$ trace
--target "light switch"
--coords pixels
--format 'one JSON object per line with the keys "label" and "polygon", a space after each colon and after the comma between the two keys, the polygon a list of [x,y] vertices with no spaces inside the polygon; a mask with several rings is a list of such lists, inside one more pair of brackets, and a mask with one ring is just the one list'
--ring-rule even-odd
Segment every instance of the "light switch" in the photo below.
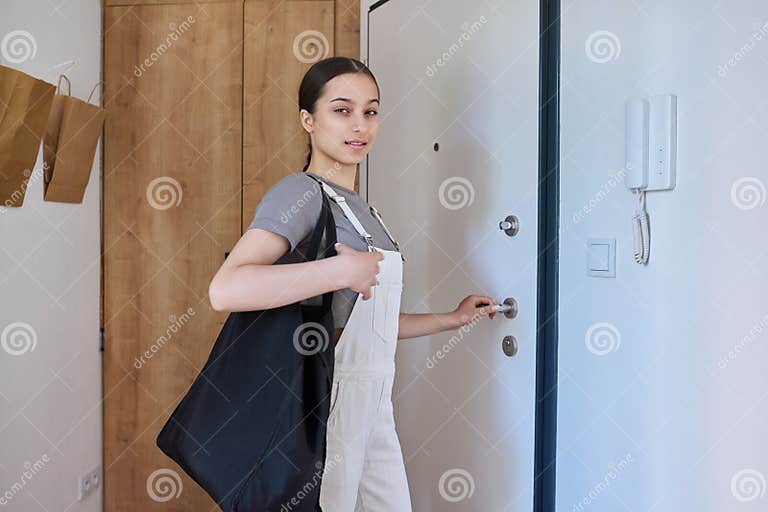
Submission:
{"label": "light switch", "polygon": [[587,240],[587,274],[591,276],[606,277],[615,277],[615,239],[597,238],[593,238]]}
{"label": "light switch", "polygon": [[610,246],[607,244],[594,243],[589,246],[589,270],[604,271],[609,271],[609,256]]}

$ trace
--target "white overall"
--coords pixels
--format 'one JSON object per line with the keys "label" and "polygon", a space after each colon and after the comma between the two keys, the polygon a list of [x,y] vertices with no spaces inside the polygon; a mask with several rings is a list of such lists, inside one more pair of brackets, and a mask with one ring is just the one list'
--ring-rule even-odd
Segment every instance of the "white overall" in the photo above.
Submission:
{"label": "white overall", "polygon": [[[372,297],[363,301],[362,292],[358,294],[349,318],[335,347],[335,362],[327,427],[327,451],[320,492],[320,506],[324,512],[411,512],[410,495],[400,443],[395,427],[391,397],[395,368],[395,359],[402,288],[402,256],[399,251],[382,249],[374,246],[371,238],[345,201],[328,184],[322,183],[327,194],[337,202],[360,235],[367,241],[369,251],[376,250],[385,256],[379,263],[378,284],[372,288]],[[396,243],[376,211],[372,210],[397,249]]]}

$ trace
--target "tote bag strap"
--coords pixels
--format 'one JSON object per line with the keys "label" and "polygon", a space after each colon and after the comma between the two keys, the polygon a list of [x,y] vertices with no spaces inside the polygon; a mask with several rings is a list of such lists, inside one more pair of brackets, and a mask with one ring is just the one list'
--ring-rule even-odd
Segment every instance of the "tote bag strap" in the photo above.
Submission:
{"label": "tote bag strap", "polygon": [[[318,220],[311,237],[305,261],[312,261],[317,259],[320,244],[323,232],[326,234],[326,240],[328,247],[322,257],[336,256],[337,252],[334,246],[337,241],[336,226],[334,218],[327,195],[323,192],[321,187],[322,201],[322,207]],[[332,303],[333,291],[330,291],[323,294],[322,307],[322,314],[327,313],[331,308]],[[320,181],[310,175],[315,181]]]}
{"label": "tote bag strap", "polygon": [[327,241],[331,243],[331,237],[333,238],[331,248],[336,242],[336,237],[335,222],[333,222],[333,217],[327,197],[323,195],[320,215],[312,233],[306,254],[302,256],[304,261],[312,261],[318,259],[318,253],[323,234],[325,231]]}

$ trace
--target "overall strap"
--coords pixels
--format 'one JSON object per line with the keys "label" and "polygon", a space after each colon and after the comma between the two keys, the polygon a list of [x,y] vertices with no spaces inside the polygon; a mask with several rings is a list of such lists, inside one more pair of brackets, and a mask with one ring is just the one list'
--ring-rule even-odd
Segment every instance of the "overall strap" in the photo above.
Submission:
{"label": "overall strap", "polygon": [[372,237],[365,229],[357,217],[347,203],[345,198],[334,191],[328,184],[321,180],[315,180],[319,181],[325,191],[341,208],[346,216],[354,226],[356,230],[364,239],[368,247],[369,252],[375,250]]}
{"label": "overall strap", "polygon": [[[314,179],[320,183],[325,191],[341,208],[346,216],[350,221],[358,232],[364,239],[368,247],[368,251],[374,251],[373,240],[371,236],[365,229],[362,224],[347,203],[344,197],[336,193],[334,189],[322,180],[316,179],[310,175]],[[370,210],[398,252],[400,252],[399,246],[384,223],[378,212],[373,206],[369,205]],[[401,259],[405,261],[404,257],[401,252]]]}
{"label": "overall strap", "polygon": [[386,226],[383,221],[377,209],[373,205],[369,205],[370,210],[379,223],[394,246],[397,251],[400,252],[399,245],[394,239],[391,233]]}

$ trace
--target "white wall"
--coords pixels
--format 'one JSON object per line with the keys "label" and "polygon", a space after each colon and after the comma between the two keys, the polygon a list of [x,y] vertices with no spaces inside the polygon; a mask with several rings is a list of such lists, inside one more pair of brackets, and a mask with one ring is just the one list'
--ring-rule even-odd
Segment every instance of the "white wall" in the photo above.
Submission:
{"label": "white wall", "polygon": [[[767,170],[764,155],[768,133],[768,4],[758,0],[683,0],[671,1],[562,0],[561,186],[560,309],[557,505],[558,511],[754,511],[767,509],[768,445],[764,440],[768,418],[768,342],[768,247],[765,243]],[[631,220],[635,201],[621,181],[611,185],[624,163],[624,103],[628,96],[673,93],[678,96],[678,170],[676,190],[647,193],[652,235],[650,263],[646,268],[633,262]],[[610,279],[585,276],[587,237],[617,238],[617,278]],[[601,356],[588,350],[587,331],[602,321],[616,327],[608,338],[590,340],[596,353],[612,345],[615,349]],[[591,60],[585,45],[592,33],[609,30],[606,44],[593,47]],[[573,216],[592,201],[591,210],[577,223]]]}
{"label": "white wall", "polygon": [[[100,158],[101,147],[99,143],[92,173],[82,204],[43,202],[42,157],[41,150],[22,208],[4,208],[0,214],[0,290],[0,332],[11,325],[17,344],[13,344],[10,333],[3,334],[3,347],[12,346],[12,350],[0,350],[0,501],[0,509],[16,511],[96,511],[102,509],[101,488],[82,502],[77,502],[77,482],[80,475],[102,463],[101,354],[99,350]],[[11,36],[16,43],[5,42],[0,63],[55,84],[59,73],[65,70],[72,83],[72,94],[84,100],[101,78],[101,4],[100,0],[2,0],[0,7],[0,41],[13,31],[25,31],[29,35]],[[23,49],[22,39],[33,45],[25,61],[11,64]],[[100,104],[100,91],[95,92],[92,103]],[[72,60],[74,65],[57,66]]]}

